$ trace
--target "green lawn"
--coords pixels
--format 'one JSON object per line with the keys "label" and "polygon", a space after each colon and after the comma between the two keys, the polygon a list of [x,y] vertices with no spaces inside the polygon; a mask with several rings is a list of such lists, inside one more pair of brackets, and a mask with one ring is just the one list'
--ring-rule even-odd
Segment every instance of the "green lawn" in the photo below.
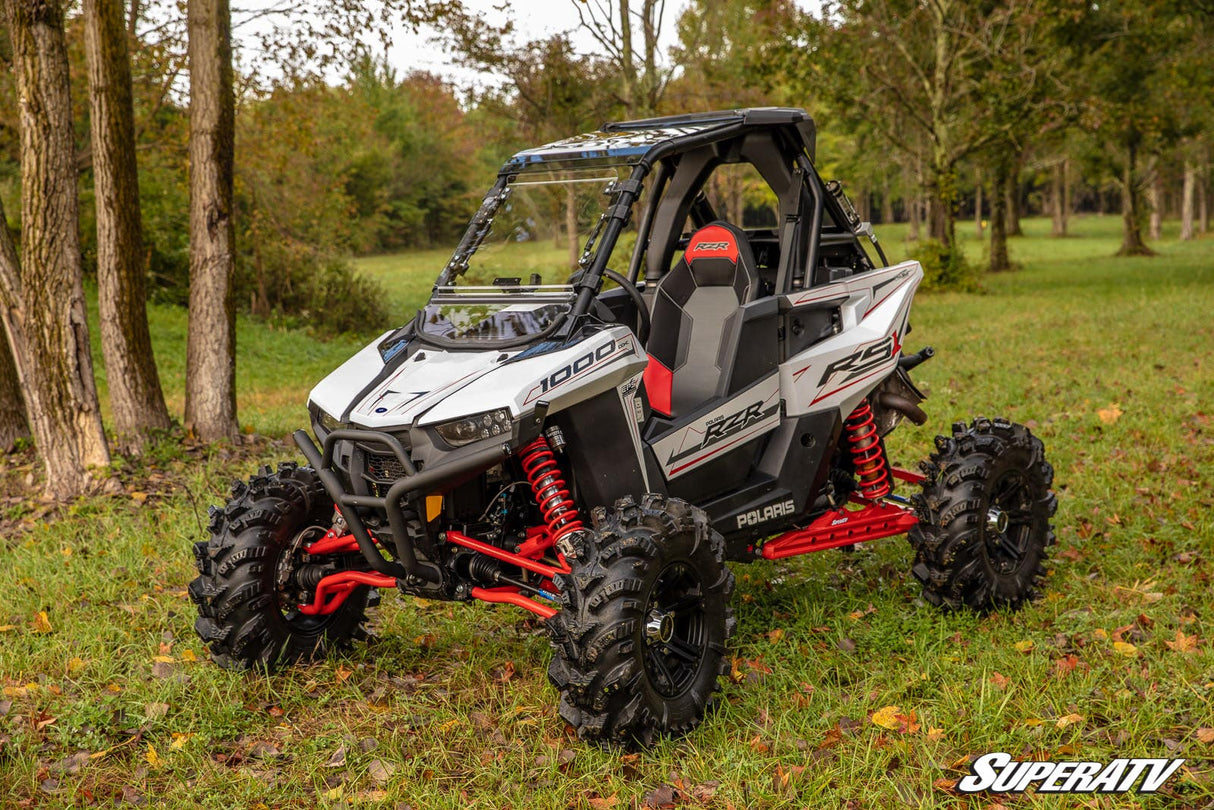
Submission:
{"label": "green lawn", "polygon": [[[736,662],[715,714],[691,737],[636,754],[598,751],[567,738],[544,675],[550,647],[536,624],[511,608],[433,603],[386,594],[375,620],[379,640],[317,665],[270,677],[229,673],[211,665],[192,631],[190,547],[231,478],[250,474],[258,461],[292,456],[285,445],[262,443],[241,453],[163,449],[153,464],[131,471],[147,490],[114,498],[81,500],[51,524],[31,516],[0,552],[0,806],[69,806],[143,798],[154,806],[630,808],[668,785],[687,807],[988,807],[992,797],[953,798],[946,788],[983,752],[1060,760],[1179,756],[1189,760],[1164,797],[1002,797],[1007,806],[1208,806],[1214,799],[1213,743],[1214,683],[1214,322],[1214,238],[1179,244],[1173,224],[1155,259],[1114,259],[1120,222],[1114,217],[1077,219],[1072,239],[1048,239],[1046,221],[1027,221],[1028,237],[1011,241],[1021,271],[986,279],[983,293],[922,295],[907,346],[934,345],[938,356],[915,373],[930,392],[928,427],[901,430],[890,444],[895,458],[912,464],[955,419],[1002,414],[1030,425],[1044,440],[1057,473],[1059,543],[1048,598],[1016,615],[943,615],[919,600],[904,539],[893,538],[856,550],[738,568]],[[320,341],[241,320],[239,362],[241,423],[278,437],[302,423],[307,389],[356,348],[357,340]],[[385,283],[402,313],[420,304],[446,255],[432,252],[359,262]],[[184,314],[156,307],[152,325],[171,407],[181,413]],[[899,228],[885,231],[891,255],[904,252]],[[28,505],[9,501],[5,516],[29,515]]]}

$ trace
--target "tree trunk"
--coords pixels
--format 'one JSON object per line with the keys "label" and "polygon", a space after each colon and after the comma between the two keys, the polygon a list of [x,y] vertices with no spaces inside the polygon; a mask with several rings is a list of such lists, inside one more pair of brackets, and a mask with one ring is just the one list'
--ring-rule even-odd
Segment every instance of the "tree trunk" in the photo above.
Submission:
{"label": "tree trunk", "polygon": [[907,236],[907,241],[917,241],[920,239],[921,217],[922,208],[921,203],[921,199],[917,194],[909,199],[909,226]]}
{"label": "tree trunk", "polygon": [[1198,178],[1199,233],[1204,234],[1209,231],[1209,219],[1208,190],[1210,178],[1209,173],[1209,163],[1203,165],[1203,169]]}
{"label": "tree trunk", "polygon": [[1002,272],[1011,269],[1007,245],[1007,195],[999,190],[1007,188],[1010,169],[1006,163],[1000,161],[995,163],[992,184],[990,227],[990,272]]}
{"label": "tree trunk", "polygon": [[1063,236],[1068,235],[1069,231],[1069,218],[1073,212],[1072,189],[1070,172],[1069,159],[1063,159],[1063,193],[1062,216]]}
{"label": "tree trunk", "polygon": [[1066,183],[1066,160],[1060,160],[1052,166],[1050,193],[1050,197],[1052,220],[1052,236],[1057,237],[1064,237],[1067,233],[1067,207],[1065,187]]}
{"label": "tree trunk", "polygon": [[1197,167],[1191,160],[1186,160],[1184,164],[1183,186],[1182,195],[1180,240],[1191,240],[1195,237],[1194,228],[1195,191],[1197,183]]}
{"label": "tree trunk", "polygon": [[1125,256],[1153,255],[1153,251],[1147,247],[1142,237],[1141,209],[1136,172],[1137,147],[1132,144],[1127,146],[1126,160],[1122,180],[1123,243],[1116,255]]}
{"label": "tree trunk", "polygon": [[974,214],[976,235],[979,240],[983,239],[984,231],[982,212],[983,208],[983,186],[980,174],[976,179],[975,192],[975,201]]}
{"label": "tree trunk", "polygon": [[889,224],[893,223],[895,218],[893,202],[888,176],[884,176],[882,182],[881,217],[882,224]]}
{"label": "tree trunk", "polygon": [[147,318],[141,219],[135,147],[131,79],[122,0],[84,0],[85,47],[89,71],[92,147],[96,208],[99,311],[102,343],[115,431],[121,449],[138,453],[148,432],[154,429],[167,429],[171,423],[162,393],[152,348]]}
{"label": "tree trunk", "polygon": [[0,335],[0,452],[8,453],[14,450],[18,441],[29,436],[29,431],[21,387],[7,337]]}
{"label": "tree trunk", "polygon": [[94,378],[83,289],[79,229],[76,156],[73,135],[68,57],[62,8],[53,0],[4,0],[20,107],[22,186],[22,253],[19,264],[6,227],[0,238],[7,245],[0,250],[0,296],[4,320],[38,453],[46,468],[46,493],[61,500],[86,493],[111,480],[101,469],[110,463]]}
{"label": "tree trunk", "polygon": [[619,0],[619,12],[621,45],[620,96],[625,112],[631,116],[635,112],[636,100],[635,96],[636,84],[635,67],[632,44],[631,16],[629,0]]}
{"label": "tree trunk", "polygon": [[190,72],[190,133],[189,156],[190,212],[190,282],[185,419],[186,429],[205,441],[232,439],[237,435],[235,388],[235,324],[232,294],[235,255],[233,221],[234,102],[229,0],[191,0],[188,5],[188,53]]}
{"label": "tree trunk", "polygon": [[1006,178],[1005,190],[1006,198],[1006,232],[1008,237],[1016,237],[1023,236],[1021,224],[1021,200],[1020,177],[1021,161],[1017,158],[1012,164]]}
{"label": "tree trunk", "polygon": [[568,246],[568,263],[571,273],[578,268],[579,255],[577,206],[576,201],[576,190],[573,183],[567,183],[566,188],[565,217],[565,224]]}
{"label": "tree trunk", "polygon": [[1147,203],[1150,209],[1149,222],[1149,239],[1158,240],[1162,238],[1163,198],[1163,188],[1162,175],[1158,168],[1158,160],[1153,156],[1149,162],[1148,171],[1150,181],[1147,187]]}

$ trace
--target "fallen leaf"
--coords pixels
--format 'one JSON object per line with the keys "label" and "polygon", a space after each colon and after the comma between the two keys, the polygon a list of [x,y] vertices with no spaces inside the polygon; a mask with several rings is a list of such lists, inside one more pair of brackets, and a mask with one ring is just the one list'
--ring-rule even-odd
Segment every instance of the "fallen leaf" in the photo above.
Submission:
{"label": "fallen leaf", "polygon": [[1013,647],[1017,652],[1026,653],[1032,651],[1034,648],[1035,644],[1033,640],[1022,640],[1014,643]]}
{"label": "fallen leaf", "polygon": [[1055,661],[1054,668],[1055,672],[1058,677],[1063,677],[1073,671],[1076,667],[1079,659],[1073,653],[1068,655]]}
{"label": "fallen leaf", "polygon": [[1177,629],[1174,641],[1165,641],[1166,646],[1175,652],[1188,653],[1197,649],[1198,643],[1198,637],[1195,635],[1185,635],[1182,630]]}
{"label": "fallen leaf", "polygon": [[1198,741],[1205,744],[1214,743],[1214,728],[1205,727],[1196,729],[1195,735]]}
{"label": "fallen leaf", "polygon": [[374,759],[369,763],[367,772],[373,781],[381,784],[387,782],[396,770],[396,766],[390,763],[386,763],[379,759]]}
{"label": "fallen leaf", "polygon": [[514,677],[515,673],[515,666],[512,661],[508,661],[500,667],[495,667],[492,671],[492,675],[495,681],[502,683],[506,683]]}
{"label": "fallen leaf", "polygon": [[165,703],[154,702],[145,704],[145,718],[149,721],[162,718],[166,716],[169,710],[169,705]]}
{"label": "fallen leaf", "polygon": [[175,662],[175,659],[171,656],[160,654],[153,656],[152,661],[159,663],[164,663],[171,664]]}
{"label": "fallen leaf", "polygon": [[1071,713],[1058,718],[1055,723],[1058,728],[1064,728],[1077,723],[1082,723],[1085,719],[1080,715],[1075,713]]}
{"label": "fallen leaf", "polygon": [[937,741],[943,738],[944,734],[943,729],[939,728],[930,728],[926,735],[927,740]]}
{"label": "fallen leaf", "polygon": [[171,741],[170,748],[174,750],[179,750],[184,747],[189,740],[193,735],[189,733],[172,732],[171,736],[172,740]]}
{"label": "fallen leaf", "polygon": [[41,634],[46,634],[54,631],[46,611],[39,611],[36,615],[33,621],[33,632]]}
{"label": "fallen leaf", "polygon": [[888,705],[876,711],[872,714],[870,719],[874,724],[886,729],[895,730],[899,727],[899,722],[897,718],[901,711],[900,707],[893,705]]}
{"label": "fallen leaf", "polygon": [[856,645],[855,641],[848,637],[844,637],[838,640],[836,645],[839,650],[846,652],[854,652],[856,649]]}
{"label": "fallen leaf", "polygon": [[610,796],[608,797],[594,797],[587,800],[593,810],[613,810],[619,802],[618,796]]}
{"label": "fallen leaf", "polygon": [[0,625],[0,632],[8,632],[17,629],[19,625],[8,624]]}
{"label": "fallen leaf", "polygon": [[993,673],[990,679],[993,684],[1000,690],[1006,690],[1011,682],[1009,678],[997,671]]}
{"label": "fallen leaf", "polygon": [[159,756],[152,744],[148,743],[144,758],[151,767],[155,768],[159,767],[161,761]]}
{"label": "fallen leaf", "polygon": [[784,638],[785,632],[782,628],[776,628],[767,632],[766,635],[769,641],[774,644],[779,642]]}
{"label": "fallen leaf", "polygon": [[326,767],[334,768],[345,766],[347,750],[343,744],[334,752],[325,764]]}
{"label": "fallen leaf", "polygon": [[180,658],[181,656],[182,661],[193,663],[197,662],[197,657],[194,651],[190,649],[184,649],[181,653]]}
{"label": "fallen leaf", "polygon": [[1138,651],[1136,646],[1127,642],[1117,641],[1113,643],[1113,648],[1116,653],[1129,657],[1133,657],[1138,655]]}
{"label": "fallen leaf", "polygon": [[343,683],[353,675],[353,670],[340,665],[335,672],[335,676],[338,682],[339,683]]}
{"label": "fallen leaf", "polygon": [[643,806],[647,808],[662,808],[673,807],[675,804],[676,794],[675,789],[670,785],[664,784],[645,795],[643,799]]}
{"label": "fallen leaf", "polygon": [[1124,414],[1118,403],[1113,403],[1106,408],[1098,409],[1097,415],[1101,422],[1105,424],[1113,424]]}

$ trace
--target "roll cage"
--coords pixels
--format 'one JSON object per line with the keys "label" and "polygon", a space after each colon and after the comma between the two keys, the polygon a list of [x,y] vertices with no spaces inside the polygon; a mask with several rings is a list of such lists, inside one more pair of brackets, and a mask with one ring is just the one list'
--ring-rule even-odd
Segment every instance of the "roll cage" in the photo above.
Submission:
{"label": "roll cage", "polygon": [[762,269],[765,295],[781,295],[799,289],[827,284],[876,267],[859,237],[867,235],[883,266],[888,262],[870,229],[861,221],[837,183],[824,183],[814,167],[816,128],[806,111],[792,108],[752,108],[604,124],[601,130],[519,152],[506,162],[435,287],[449,284],[490,230],[495,209],[508,183],[520,173],[538,168],[575,170],[625,162],[632,166],[630,176],[610,188],[612,201],[583,256],[583,270],[572,279],[577,297],[567,319],[553,336],[573,334],[600,292],[614,245],[630,223],[636,203],[649,191],[638,216],[636,245],[623,276],[635,285],[643,276],[647,285],[658,281],[670,268],[676,253],[687,246],[686,222],[697,228],[719,218],[703,192],[704,182],[719,165],[750,163],[778,198],[777,227],[747,231],[747,237],[770,258]]}

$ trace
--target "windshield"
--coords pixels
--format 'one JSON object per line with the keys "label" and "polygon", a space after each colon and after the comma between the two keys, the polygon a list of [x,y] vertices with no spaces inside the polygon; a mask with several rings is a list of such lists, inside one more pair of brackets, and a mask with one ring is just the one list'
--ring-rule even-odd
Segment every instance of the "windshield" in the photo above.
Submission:
{"label": "windshield", "polygon": [[597,240],[616,184],[630,174],[632,167],[621,164],[586,169],[551,171],[542,167],[530,168],[513,175],[489,197],[477,213],[438,282],[442,286],[525,284],[529,286],[564,284],[593,261],[596,251],[602,247]]}
{"label": "windshield", "polygon": [[423,333],[442,342],[498,342],[547,334],[554,329],[571,309],[576,295],[573,287],[561,285],[527,288],[516,286],[476,287],[437,287],[430,301],[421,312],[418,322]]}

